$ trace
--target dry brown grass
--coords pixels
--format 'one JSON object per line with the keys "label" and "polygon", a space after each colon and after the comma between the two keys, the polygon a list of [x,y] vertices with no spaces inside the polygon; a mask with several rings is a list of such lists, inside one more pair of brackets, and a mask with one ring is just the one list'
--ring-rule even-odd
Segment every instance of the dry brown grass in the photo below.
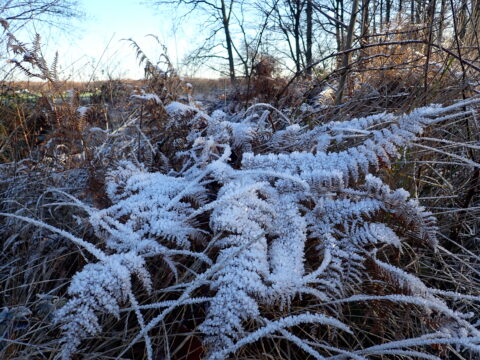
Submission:
{"label": "dry brown grass", "polygon": [[[51,91],[51,84],[47,81],[37,81],[33,80],[31,81],[8,81],[0,82],[0,89],[2,86],[16,90],[27,90],[33,93],[43,93]],[[81,92],[88,92],[95,89],[99,89],[103,86],[108,84],[113,80],[106,80],[102,81],[83,82],[65,81],[60,81],[56,83],[57,91],[61,92],[65,92],[72,89]],[[122,79],[119,82],[133,86],[142,86],[146,83],[144,80]]]}

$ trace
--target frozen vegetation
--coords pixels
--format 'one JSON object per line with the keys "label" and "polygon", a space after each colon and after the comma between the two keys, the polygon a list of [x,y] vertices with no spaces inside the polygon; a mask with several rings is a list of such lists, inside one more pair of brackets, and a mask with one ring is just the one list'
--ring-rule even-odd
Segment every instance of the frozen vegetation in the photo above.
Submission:
{"label": "frozen vegetation", "polygon": [[[202,338],[208,359],[225,359],[240,349],[265,337],[282,337],[315,359],[365,359],[381,355],[411,356],[428,359],[440,358],[421,348],[433,344],[448,344],[474,352],[480,352],[480,334],[477,315],[464,312],[455,304],[464,298],[479,299],[430,287],[414,274],[391,262],[387,254],[392,251],[401,253],[409,237],[416,239],[414,246],[427,247],[432,254],[438,250],[436,219],[403,189],[391,189],[378,175],[414,143],[426,128],[461,117],[476,110],[479,99],[469,99],[446,107],[434,105],[417,109],[408,114],[396,115],[383,113],[341,122],[330,122],[312,128],[291,122],[285,115],[279,116],[276,132],[268,120],[273,107],[260,104],[231,116],[218,109],[210,115],[191,105],[172,102],[165,107],[168,118],[165,133],[181,126],[189,130],[175,156],[179,166],[155,170],[133,159],[118,160],[105,174],[105,189],[110,205],[101,209],[58,189],[50,189],[62,199],[56,205],[80,209],[77,221],[89,224],[95,235],[86,239],[20,213],[3,213],[11,221],[23,221],[57,234],[82,248],[89,262],[72,277],[67,293],[68,301],[55,312],[55,319],[62,331],[62,359],[70,359],[80,347],[84,338],[101,335],[103,313],[119,318],[123,311],[132,311],[139,326],[137,335],[120,350],[119,357],[138,342],[143,341],[148,359],[153,359],[154,350],[150,335],[169,315],[190,304],[201,304],[205,317],[196,330]],[[291,329],[312,323],[335,336],[354,335],[354,331],[340,314],[345,303],[370,301],[415,305],[423,316],[434,317],[438,325],[414,338],[399,339],[355,350],[344,349],[323,341],[316,344]],[[129,126],[104,135],[108,138],[93,151],[107,158],[109,153],[127,149],[136,141],[128,135]],[[384,280],[396,286],[380,295],[359,292],[363,283],[373,281],[371,268]],[[171,272],[177,280],[167,289],[152,281],[152,263],[167,264],[161,270]],[[173,290],[175,295],[161,302],[139,301],[137,294],[149,294]],[[187,265],[194,276],[188,282],[180,279]],[[297,307],[305,299],[316,304],[312,309]],[[142,94],[139,98],[161,102],[155,94]],[[156,311],[147,320],[143,314],[147,309]],[[139,279],[141,286],[133,286],[133,278]]]}
{"label": "frozen vegetation", "polygon": [[[2,105],[15,126],[0,149],[5,161],[0,166],[1,222],[0,287],[3,308],[0,317],[0,355],[7,359],[47,358],[52,359],[253,359],[477,359],[480,355],[478,216],[479,184],[478,141],[480,98],[462,88],[436,105],[413,106],[414,88],[406,85],[395,94],[384,97],[371,85],[347,84],[352,93],[343,95],[342,76],[314,85],[314,80],[293,82],[287,88],[284,79],[258,75],[245,93],[238,91],[204,107],[192,97],[192,85],[181,80],[169,62],[165,70],[153,65],[133,42],[148,74],[141,87],[112,82],[100,91],[103,101],[83,105],[77,92],[61,93],[54,62],[50,67],[41,55],[39,36],[31,49],[11,35],[8,44],[17,57],[12,64],[28,75],[46,80],[51,88],[39,98],[33,109],[10,103]],[[374,71],[370,81],[385,80],[385,73]],[[428,69],[411,71],[421,81]],[[399,75],[389,75],[390,84],[397,83]],[[333,100],[340,93],[341,105]]]}

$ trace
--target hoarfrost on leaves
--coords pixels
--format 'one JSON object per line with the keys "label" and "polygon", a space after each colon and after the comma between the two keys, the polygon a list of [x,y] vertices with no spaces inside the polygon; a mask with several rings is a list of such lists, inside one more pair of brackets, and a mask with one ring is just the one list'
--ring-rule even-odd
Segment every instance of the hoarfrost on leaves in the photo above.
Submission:
{"label": "hoarfrost on leaves", "polygon": [[151,93],[145,93],[143,90],[141,94],[135,94],[131,95],[132,100],[133,99],[145,101],[152,101],[156,103],[157,104],[162,104],[162,102],[160,98],[157,94]]}
{"label": "hoarfrost on leaves", "polygon": [[64,332],[62,354],[62,358],[69,358],[77,349],[82,338],[95,335],[101,331],[97,312],[101,312],[111,314],[119,318],[120,304],[125,303],[132,295],[131,275],[135,274],[141,281],[147,291],[151,291],[152,286],[149,274],[145,268],[145,259],[133,253],[111,255],[101,262],[86,265],[83,270],[74,276],[68,290],[68,294],[73,298],[55,314],[57,321],[62,323],[61,327]]}
{"label": "hoarfrost on leaves", "polygon": [[[171,125],[189,116],[189,124],[201,118],[203,127],[193,127],[187,138],[191,148],[176,155],[184,162],[182,168],[163,173],[151,171],[126,159],[110,171],[106,179],[106,190],[112,205],[102,210],[87,208],[88,218],[96,234],[106,244],[105,254],[95,263],[89,264],[73,278],[68,293],[72,299],[56,313],[63,330],[63,356],[68,359],[78,348],[83,338],[102,331],[98,315],[104,312],[118,317],[120,305],[131,303],[142,329],[134,341],[144,338],[149,348],[148,332],[177,307],[190,302],[208,302],[205,319],[198,329],[202,334],[211,359],[222,359],[249,343],[274,334],[282,336],[316,358],[327,358],[327,352],[320,354],[321,348],[338,353],[330,359],[363,358],[377,354],[406,355],[425,354],[424,358],[434,358],[417,347],[430,344],[457,344],[478,352],[480,336],[477,329],[469,323],[466,315],[450,309],[440,293],[426,286],[421,279],[377,257],[380,247],[402,248],[407,236],[398,229],[406,226],[416,232],[418,238],[434,250],[437,245],[435,218],[403,189],[393,190],[374,174],[380,167],[389,167],[399,156],[399,150],[412,144],[425,127],[444,119],[450,119],[477,100],[470,100],[447,107],[433,106],[418,109],[407,115],[380,114],[343,122],[332,122],[310,129],[293,123],[282,114],[275,129],[268,121],[270,114],[279,112],[263,103],[232,116],[217,110],[210,116],[191,106],[173,102],[165,107]],[[315,346],[288,330],[303,323],[311,323],[345,332],[352,331],[347,325],[329,315],[328,304],[369,301],[373,299],[417,305],[427,312],[437,314],[445,325],[426,337],[396,341],[351,352],[322,343]],[[175,302],[138,306],[131,285],[132,274],[140,279],[147,290],[153,288],[146,266],[149,259],[163,259],[176,271],[173,255],[198,258],[204,267],[191,282],[183,284],[184,291]],[[358,294],[359,285],[368,279],[367,262],[373,263],[380,273],[403,289],[403,293],[380,296]],[[305,297],[313,298],[318,305],[318,313],[289,313],[293,303]],[[142,306],[146,308],[166,308],[150,322],[143,320]],[[197,299],[191,294],[206,284],[210,294]],[[280,310],[278,318],[266,320],[265,312],[272,307]],[[200,239],[204,243],[202,252],[192,251],[192,243]],[[202,224],[197,221],[200,215],[208,220]]]}

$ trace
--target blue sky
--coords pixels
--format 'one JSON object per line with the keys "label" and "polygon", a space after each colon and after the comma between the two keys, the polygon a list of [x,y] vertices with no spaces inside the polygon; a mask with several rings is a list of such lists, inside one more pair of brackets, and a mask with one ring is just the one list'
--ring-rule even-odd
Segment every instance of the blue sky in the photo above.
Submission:
{"label": "blue sky", "polygon": [[72,31],[60,33],[56,31],[50,34],[46,47],[52,52],[58,49],[63,72],[62,76],[79,75],[84,79],[89,78],[93,72],[98,79],[109,75],[115,78],[138,78],[142,77],[142,71],[135,58],[135,53],[128,42],[121,39],[132,38],[139,43],[152,60],[156,60],[159,56],[160,48],[152,37],[146,37],[147,34],[154,34],[168,47],[168,54],[174,63],[180,60],[191,47],[191,43],[188,39],[198,31],[197,26],[188,26],[188,22],[174,33],[172,28],[176,21],[176,11],[172,7],[160,9],[143,4],[138,0],[81,0],[80,2],[86,15],[85,20],[74,22]]}

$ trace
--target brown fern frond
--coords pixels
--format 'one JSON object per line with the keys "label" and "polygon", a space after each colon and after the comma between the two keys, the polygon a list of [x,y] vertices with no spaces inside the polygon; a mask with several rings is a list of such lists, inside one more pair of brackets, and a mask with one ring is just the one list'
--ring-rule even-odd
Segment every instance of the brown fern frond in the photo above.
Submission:
{"label": "brown fern frond", "polygon": [[41,49],[41,38],[39,34],[37,33],[36,32],[35,36],[32,49],[31,50],[32,53],[36,55],[37,55],[40,53]]}
{"label": "brown fern frond", "polygon": [[45,79],[44,75],[39,73],[35,73],[23,66],[22,63],[16,60],[9,60],[9,62],[14,64],[15,66],[15,68],[17,68],[22,71],[25,75],[32,78],[34,77],[39,78],[43,80],[45,80]]}
{"label": "brown fern frond", "polygon": [[153,64],[145,53],[141,48],[136,41],[131,38],[127,39],[123,39],[125,40],[129,42],[130,42],[130,46],[135,50],[137,60],[139,64],[140,65],[144,65],[146,69],[147,68],[154,68],[154,64]]}
{"label": "brown fern frond", "polygon": [[5,29],[3,30],[8,31],[9,25],[8,21],[6,19],[2,18],[0,18],[0,25]]}
{"label": "brown fern frond", "polygon": [[55,55],[54,59],[50,68],[50,76],[54,82],[58,82],[59,81],[58,72],[58,57],[59,59],[58,50],[55,54]]}

